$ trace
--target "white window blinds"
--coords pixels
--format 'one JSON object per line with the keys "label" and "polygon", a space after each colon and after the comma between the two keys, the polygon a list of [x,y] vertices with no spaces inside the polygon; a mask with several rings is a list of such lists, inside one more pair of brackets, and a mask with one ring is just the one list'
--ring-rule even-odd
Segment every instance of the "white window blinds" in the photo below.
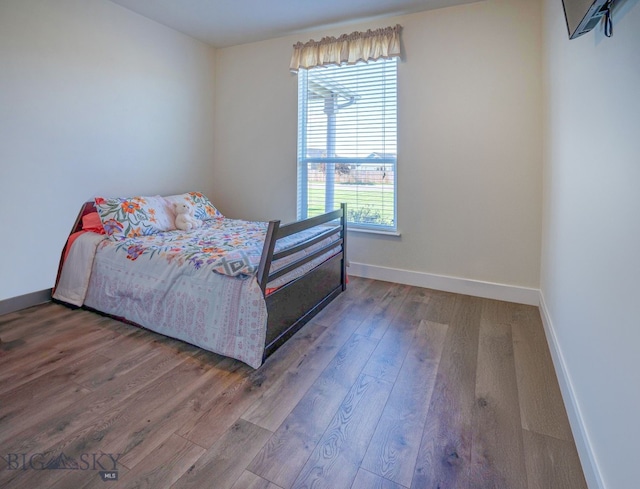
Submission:
{"label": "white window blinds", "polygon": [[314,216],[337,208],[342,201],[348,203],[348,219],[350,226],[389,231],[396,231],[397,99],[397,57],[349,65],[320,67],[299,71],[298,108],[298,215],[300,219]]}

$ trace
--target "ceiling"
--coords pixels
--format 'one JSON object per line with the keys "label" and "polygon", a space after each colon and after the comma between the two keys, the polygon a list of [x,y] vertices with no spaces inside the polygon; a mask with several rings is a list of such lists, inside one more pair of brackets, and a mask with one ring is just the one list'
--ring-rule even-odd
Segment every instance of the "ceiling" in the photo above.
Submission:
{"label": "ceiling", "polygon": [[216,47],[223,47],[274,38],[319,28],[333,26],[384,17],[411,13],[449,6],[474,2],[480,0],[110,0],[113,2],[158,22]]}

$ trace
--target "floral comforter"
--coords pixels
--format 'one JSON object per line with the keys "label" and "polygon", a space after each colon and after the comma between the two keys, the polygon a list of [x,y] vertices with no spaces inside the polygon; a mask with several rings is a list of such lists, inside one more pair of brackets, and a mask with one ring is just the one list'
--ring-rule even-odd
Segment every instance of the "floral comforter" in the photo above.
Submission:
{"label": "floral comforter", "polygon": [[[237,220],[220,217],[215,219],[204,221],[201,228],[189,232],[171,231],[145,236],[129,238],[116,242],[115,251],[126,254],[127,259],[132,261],[141,260],[161,259],[168,263],[183,267],[191,267],[197,270],[202,268],[228,276],[255,275],[259,264],[268,223]],[[101,247],[112,246],[113,242],[105,241]]]}

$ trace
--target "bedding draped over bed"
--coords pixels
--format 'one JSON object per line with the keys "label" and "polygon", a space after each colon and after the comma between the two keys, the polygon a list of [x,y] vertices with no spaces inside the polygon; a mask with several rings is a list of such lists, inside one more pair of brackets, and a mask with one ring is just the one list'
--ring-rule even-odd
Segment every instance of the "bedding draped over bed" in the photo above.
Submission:
{"label": "bedding draped over bed", "polygon": [[[173,231],[114,240],[91,232],[83,234],[74,241],[68,259],[65,263],[53,298],[79,306],[84,305],[101,312],[125,319],[165,335],[182,340],[211,351],[240,360],[255,368],[261,365],[264,353],[267,323],[267,309],[263,293],[255,277],[264,244],[267,223],[235,220],[220,217],[204,222],[201,228],[189,232]],[[321,233],[324,229],[321,225],[278,240],[275,251],[290,248]],[[268,284],[274,289],[303,274],[338,251],[339,247]],[[279,269],[337,239],[334,235],[303,251],[291,254],[273,263],[273,270]]]}
{"label": "bedding draped over bed", "polygon": [[111,248],[102,248],[100,260],[95,260],[84,305],[102,312],[127,319],[159,333],[185,341],[208,350],[238,359],[257,369],[262,364],[267,322],[267,310],[260,288],[254,276],[243,280],[215,273],[194,269],[188,274],[181,273],[186,269],[173,265],[162,267],[144,266],[154,262],[140,262],[141,266],[134,266]]}

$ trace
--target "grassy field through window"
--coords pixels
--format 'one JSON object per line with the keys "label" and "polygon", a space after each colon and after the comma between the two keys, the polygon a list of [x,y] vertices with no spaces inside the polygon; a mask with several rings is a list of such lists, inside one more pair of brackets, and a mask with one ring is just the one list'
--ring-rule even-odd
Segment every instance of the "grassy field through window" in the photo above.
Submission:
{"label": "grassy field through window", "polygon": [[[357,224],[369,224],[385,226],[392,226],[394,222],[394,193],[392,187],[381,185],[370,185],[336,184],[334,194],[334,209],[339,207],[342,202],[346,202],[348,211],[348,221]],[[308,217],[313,217],[325,213],[325,193],[324,186],[315,186],[311,184],[308,188]]]}

